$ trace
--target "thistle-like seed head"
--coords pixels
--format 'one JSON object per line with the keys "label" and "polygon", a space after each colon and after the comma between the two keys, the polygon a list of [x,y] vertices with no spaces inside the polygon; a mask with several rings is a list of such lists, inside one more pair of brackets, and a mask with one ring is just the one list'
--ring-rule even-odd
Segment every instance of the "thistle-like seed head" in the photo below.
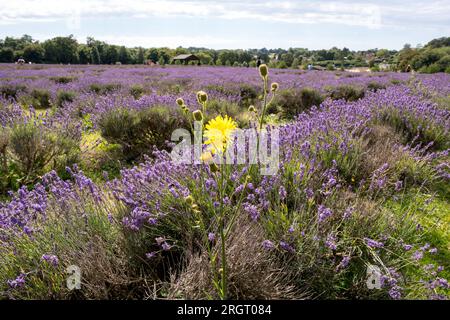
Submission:
{"label": "thistle-like seed head", "polygon": [[272,92],[276,92],[278,90],[279,86],[279,84],[275,82],[271,84],[271,90]]}
{"label": "thistle-like seed head", "polygon": [[193,116],[194,120],[198,121],[202,121],[203,119],[203,114],[201,110],[196,110],[193,112]]}
{"label": "thistle-like seed head", "polygon": [[197,91],[197,99],[199,103],[199,104],[203,104],[203,103],[207,102],[208,98],[207,93],[203,91],[199,91],[198,93]]}
{"label": "thistle-like seed head", "polygon": [[268,66],[265,64],[261,64],[259,67],[259,71],[260,75],[263,79],[266,79],[268,76]]}
{"label": "thistle-like seed head", "polygon": [[194,203],[194,199],[193,198],[190,194],[189,196],[185,197],[185,200],[187,204],[192,205]]}
{"label": "thistle-like seed head", "polygon": [[178,98],[177,100],[176,98],[176,103],[181,107],[185,106],[184,105],[184,100],[182,98]]}

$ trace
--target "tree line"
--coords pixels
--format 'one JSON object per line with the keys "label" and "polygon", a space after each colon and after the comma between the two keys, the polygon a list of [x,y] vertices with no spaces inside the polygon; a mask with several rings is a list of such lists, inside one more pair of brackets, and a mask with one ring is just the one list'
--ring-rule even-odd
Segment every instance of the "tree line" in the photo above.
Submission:
{"label": "tree line", "polygon": [[202,65],[247,66],[254,66],[258,58],[275,68],[306,68],[310,65],[331,70],[355,67],[368,67],[374,70],[410,71],[414,70],[422,72],[450,72],[450,38],[441,38],[430,41],[427,45],[414,48],[407,44],[401,51],[376,48],[362,51],[354,51],[344,47],[318,50],[310,50],[306,48],[272,49],[218,50],[194,47],[170,49],[165,47],[159,48],[128,47],[110,44],[90,37],[86,38],[86,43],[80,43],[71,35],[63,37],[57,37],[40,42],[27,35],[18,38],[10,37],[0,40],[0,62],[9,63],[22,59],[28,62],[36,63],[65,64],[143,64],[149,61],[163,65],[171,63],[173,57],[180,54],[191,53],[197,55]]}

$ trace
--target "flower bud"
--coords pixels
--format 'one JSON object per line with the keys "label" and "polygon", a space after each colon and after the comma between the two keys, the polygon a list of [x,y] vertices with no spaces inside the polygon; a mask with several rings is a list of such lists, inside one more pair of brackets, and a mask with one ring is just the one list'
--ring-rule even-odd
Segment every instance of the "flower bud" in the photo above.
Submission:
{"label": "flower bud", "polygon": [[259,70],[260,76],[264,79],[266,79],[268,75],[268,68],[266,64],[262,64],[259,66]]}
{"label": "flower bud", "polygon": [[279,86],[279,84],[275,82],[271,84],[271,90],[272,92],[276,92],[278,90]]}
{"label": "flower bud", "polygon": [[187,204],[192,205],[194,201],[193,197],[190,195],[186,197],[185,196],[185,200]]}
{"label": "flower bud", "polygon": [[220,171],[219,167],[213,162],[211,163],[210,164],[210,171],[213,173]]}
{"label": "flower bud", "polygon": [[184,100],[182,98],[178,98],[177,100],[176,98],[176,102],[180,107],[184,106]]}
{"label": "flower bud", "polygon": [[206,92],[202,91],[198,91],[200,92],[197,92],[197,99],[199,103],[199,104],[203,104],[204,103],[208,100],[208,96],[207,96]]}
{"label": "flower bud", "polygon": [[202,111],[198,110],[196,110],[193,112],[193,116],[194,120],[199,121],[203,121],[203,115]]}

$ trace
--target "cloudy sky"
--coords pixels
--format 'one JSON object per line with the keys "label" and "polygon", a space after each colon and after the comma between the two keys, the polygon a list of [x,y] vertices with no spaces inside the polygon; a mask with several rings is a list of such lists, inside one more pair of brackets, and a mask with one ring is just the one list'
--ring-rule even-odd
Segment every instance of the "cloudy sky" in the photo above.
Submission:
{"label": "cloudy sky", "polygon": [[212,48],[274,48],[305,47],[311,49],[331,48],[333,46],[355,49],[381,48],[400,49],[406,42],[413,45],[424,44],[435,37],[450,36],[450,0],[408,1],[391,0],[373,1],[333,1],[323,0],[309,1],[299,0],[295,1],[281,0],[260,1],[254,0],[165,0],[73,0],[69,1],[57,0],[0,0],[0,37],[28,34],[39,40],[47,39],[55,36],[72,34],[83,43],[88,35],[115,45],[154,47],[200,46]]}

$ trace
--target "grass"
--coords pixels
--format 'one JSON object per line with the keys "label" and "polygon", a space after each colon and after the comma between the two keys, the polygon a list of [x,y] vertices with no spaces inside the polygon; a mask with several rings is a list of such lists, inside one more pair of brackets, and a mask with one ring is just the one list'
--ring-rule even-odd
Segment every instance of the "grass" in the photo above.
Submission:
{"label": "grass", "polygon": [[[419,262],[422,267],[431,264],[438,266],[443,266],[444,270],[439,275],[446,279],[450,278],[450,202],[449,204],[450,188],[448,185],[439,186],[439,190],[435,192],[431,192],[417,188],[408,191],[401,195],[396,199],[391,199],[385,202],[385,207],[393,211],[397,215],[401,216],[408,212],[414,212],[418,223],[423,229],[423,243],[430,243],[430,248],[436,247],[438,250],[436,254],[426,255]],[[425,275],[421,270],[417,269],[412,272],[414,281],[419,281],[423,279]],[[411,294],[421,296],[423,292],[418,291]]]}

